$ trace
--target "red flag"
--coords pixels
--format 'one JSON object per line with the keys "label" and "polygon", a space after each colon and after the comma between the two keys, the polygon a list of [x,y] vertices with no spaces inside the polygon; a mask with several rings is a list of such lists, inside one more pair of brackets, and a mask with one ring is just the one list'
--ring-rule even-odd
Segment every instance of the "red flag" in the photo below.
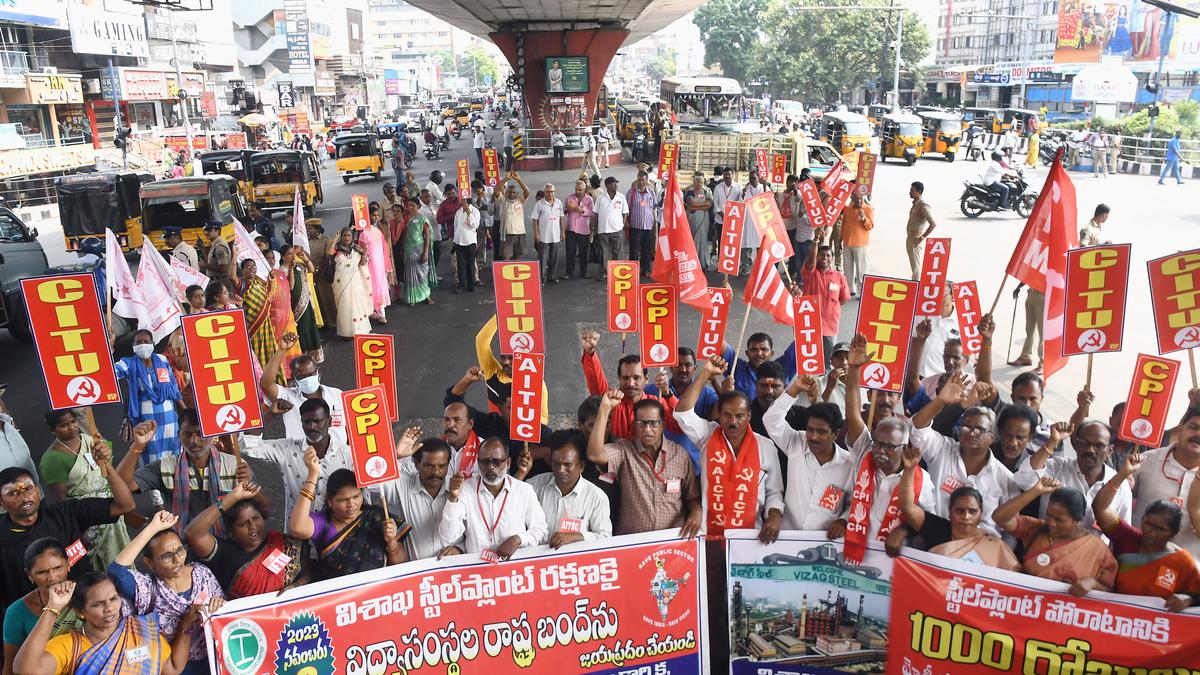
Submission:
{"label": "red flag", "polygon": [[701,270],[689,224],[684,211],[682,195],[678,186],[678,173],[673,171],[669,177],[663,204],[663,219],[658,238],[652,276],[658,283],[677,285],[679,300],[704,313],[712,307],[707,287],[707,279]]}
{"label": "red flag", "polygon": [[1045,311],[1042,328],[1045,341],[1043,364],[1043,376],[1047,379],[1067,363],[1063,353],[1063,330],[1065,310],[1065,279],[1067,267],[1067,251],[1079,245],[1075,228],[1077,212],[1074,186],[1062,165],[1061,158],[1056,158],[1006,269],[1006,273],[1033,289],[1045,293]]}
{"label": "red flag", "polygon": [[744,293],[744,302],[771,315],[775,322],[788,326],[793,326],[793,310],[792,299],[788,290],[776,267],[776,261],[764,247],[759,247]]}

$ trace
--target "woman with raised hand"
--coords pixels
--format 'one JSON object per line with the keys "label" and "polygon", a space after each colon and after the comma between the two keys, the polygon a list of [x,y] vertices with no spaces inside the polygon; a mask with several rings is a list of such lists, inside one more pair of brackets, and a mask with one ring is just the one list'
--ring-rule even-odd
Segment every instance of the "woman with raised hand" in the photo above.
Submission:
{"label": "woman with raised hand", "polygon": [[[70,568],[69,558],[63,545],[53,538],[45,537],[32,542],[25,550],[24,569],[30,581],[34,583],[35,589],[9,606],[5,612],[3,626],[4,656],[4,673],[14,673],[13,665],[18,651],[33,631],[48,601],[51,588],[67,579]],[[60,612],[53,622],[49,637],[55,637],[78,628],[82,624],[74,611],[68,608]]]}
{"label": "woman with raised hand", "polygon": [[[274,530],[268,530],[269,505],[255,482],[241,482],[222,497],[219,503],[209,507],[189,523],[185,531],[185,538],[194,555],[212,571],[230,599],[271,592],[278,592],[289,586],[303,583],[304,572],[302,563],[308,558],[303,553],[303,541]],[[218,538],[211,532],[219,519],[225,536]]]}

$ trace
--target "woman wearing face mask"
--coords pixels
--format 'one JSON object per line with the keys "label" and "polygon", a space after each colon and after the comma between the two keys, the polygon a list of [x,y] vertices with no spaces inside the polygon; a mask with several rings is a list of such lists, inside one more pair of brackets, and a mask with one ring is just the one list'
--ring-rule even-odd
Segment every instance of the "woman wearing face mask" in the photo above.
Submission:
{"label": "woman wearing face mask", "polygon": [[[13,673],[13,665],[18,651],[35,627],[46,605],[52,587],[66,580],[70,569],[67,554],[62,544],[52,538],[42,538],[31,542],[25,551],[24,566],[25,574],[35,584],[35,589],[9,606],[4,616],[3,630],[4,648],[4,673]],[[67,608],[54,620],[50,635],[54,637],[78,628],[81,622],[73,611]]]}
{"label": "woman wearing face mask", "polygon": [[409,559],[403,542],[412,528],[402,520],[385,516],[381,506],[364,505],[362,491],[357,485],[354,473],[346,468],[331,473],[326,486],[326,504],[321,511],[311,511],[319,468],[319,462],[314,449],[310,447],[305,450],[304,460],[308,473],[290,517],[290,530],[293,536],[310,541],[319,553],[312,579],[318,581],[405,562]]}
{"label": "woman wearing face mask", "polygon": [[371,332],[370,316],[373,310],[371,289],[367,267],[367,256],[364,250],[354,243],[353,232],[348,226],[340,232],[338,240],[329,251],[334,260],[335,270],[333,282],[333,290],[337,308],[337,335],[349,341],[356,334],[365,334]]}
{"label": "woman wearing face mask", "polygon": [[[267,503],[256,483],[243,482],[223,496],[219,504],[210,507],[190,522],[184,532],[187,543],[196,556],[208,566],[231,599],[272,592],[278,592],[287,587],[304,583],[303,561],[307,560],[302,541],[274,530],[268,531],[266,523],[269,517]],[[228,537],[216,538],[211,531],[219,518]]]}
{"label": "woman wearing face mask", "polygon": [[143,422],[152,420],[157,426],[156,432],[142,457],[143,463],[150,463],[176,451],[177,441],[174,434],[178,427],[176,404],[182,397],[172,371],[171,365],[163,355],[155,353],[153,334],[147,330],[138,330],[135,335],[133,345],[134,356],[122,357],[116,364],[116,376],[127,381],[127,400],[126,420],[121,431],[122,440],[132,441],[132,428]]}
{"label": "woman wearing face mask", "polygon": [[301,350],[314,358],[317,363],[322,363],[324,358],[318,326],[318,312],[320,312],[310,279],[314,270],[313,264],[303,249],[297,246],[284,245],[280,250],[280,266],[278,271],[290,290],[290,298]]}
{"label": "woman wearing face mask", "polygon": [[[50,588],[46,605],[28,639],[18,652],[14,662],[14,671],[26,675],[42,675],[156,673],[179,675],[187,666],[187,654],[191,651],[195,625],[199,625],[201,606],[191,606],[181,623],[183,629],[173,642],[169,643],[154,616],[125,616],[122,601],[109,574],[94,571],[83,574],[77,581],[64,581]],[[55,621],[69,609],[83,619],[82,626],[68,633],[51,638]]]}
{"label": "woman wearing face mask", "polygon": [[[71,410],[57,410],[46,413],[46,422],[54,439],[40,460],[39,470],[47,493],[56,500],[71,498],[92,497],[113,498],[111,488],[100,470],[98,460],[91,454],[94,446],[106,455],[111,452],[104,441],[80,432],[78,419]],[[123,515],[116,523],[89,528],[85,536],[94,563],[103,569],[130,542]],[[139,431],[147,429],[148,424]]]}
{"label": "woman wearing face mask", "polygon": [[[181,628],[181,623],[193,605],[204,605],[212,613],[224,603],[224,593],[212,572],[204,564],[187,562],[187,548],[174,530],[178,517],[166,511],[159,511],[109,566],[108,572],[121,596],[129,601],[134,613],[140,616],[156,612],[160,629],[164,637],[173,641]],[[196,624],[187,629],[191,634],[191,643],[184,675],[208,673],[207,650],[202,626]],[[152,571],[149,575],[132,568],[140,551],[144,565]]]}

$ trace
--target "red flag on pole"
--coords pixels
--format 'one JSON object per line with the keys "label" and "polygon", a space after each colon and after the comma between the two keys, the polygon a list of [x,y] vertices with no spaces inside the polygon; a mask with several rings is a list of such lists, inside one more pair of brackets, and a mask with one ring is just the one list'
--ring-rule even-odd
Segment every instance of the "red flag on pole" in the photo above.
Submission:
{"label": "red flag on pole", "polygon": [[678,184],[678,172],[672,171],[669,177],[663,204],[663,220],[657,241],[652,277],[659,283],[677,285],[679,300],[703,312],[707,312],[712,307],[707,285],[707,280],[700,267],[690,227],[684,210],[682,196]]}
{"label": "red flag on pole", "polygon": [[775,322],[788,326],[793,326],[793,310],[792,299],[786,285],[778,272],[775,260],[765,247],[759,247],[744,293],[744,302],[771,315]]}
{"label": "red flag on pole", "polygon": [[1077,206],[1074,187],[1060,159],[1056,158],[1006,269],[1006,273],[1033,289],[1045,294],[1045,310],[1042,327],[1045,343],[1043,362],[1043,372],[1046,380],[1067,363],[1063,354],[1063,327],[1065,308],[1065,279],[1067,267],[1067,251],[1078,245],[1076,229]]}

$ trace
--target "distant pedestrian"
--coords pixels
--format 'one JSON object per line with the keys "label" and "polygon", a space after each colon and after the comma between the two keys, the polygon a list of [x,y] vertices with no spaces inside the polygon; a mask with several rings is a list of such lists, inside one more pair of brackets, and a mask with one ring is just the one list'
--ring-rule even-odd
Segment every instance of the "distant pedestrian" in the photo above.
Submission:
{"label": "distant pedestrian", "polygon": [[1181,158],[1181,130],[1176,130],[1175,134],[1168,143],[1162,170],[1160,172],[1158,183],[1163,184],[1168,173],[1175,178],[1178,184],[1182,184],[1180,164]]}
{"label": "distant pedestrian", "polygon": [[[908,216],[906,228],[906,247],[912,278],[916,281],[919,277],[923,254],[923,242],[932,232],[936,226],[931,214],[930,207],[923,197],[924,185],[919,181],[915,181],[911,184],[909,195],[912,202]],[[922,227],[927,224],[927,228]]]}
{"label": "distant pedestrian", "polygon": [[505,170],[509,172],[512,168],[515,139],[515,132],[512,122],[506,121],[504,125],[502,140],[503,151],[505,156]]}
{"label": "distant pedestrian", "polygon": [[552,131],[551,139],[554,167],[557,171],[565,169],[565,153],[567,142],[566,134],[559,127]]}
{"label": "distant pedestrian", "polygon": [[1088,143],[1091,149],[1092,158],[1093,178],[1102,174],[1106,179],[1108,172],[1107,161],[1109,144],[1105,130],[1100,130],[1092,133],[1088,139]]}
{"label": "distant pedestrian", "polygon": [[584,155],[582,170],[589,175],[600,173],[600,168],[596,154],[597,142],[592,129],[588,128],[582,131],[581,138]]}
{"label": "distant pedestrian", "polygon": [[596,229],[601,255],[599,281],[606,281],[607,262],[622,259],[622,246],[624,229],[629,220],[630,209],[624,194],[619,192],[617,178],[610,176],[604,180],[604,189],[595,201],[597,222]]}
{"label": "distant pedestrian", "polygon": [[843,267],[852,297],[861,292],[863,278],[866,274],[867,254],[870,232],[874,227],[874,214],[872,206],[863,200],[863,188],[859,187],[852,193],[850,203],[844,208],[841,216],[842,224],[841,230],[843,247]]}
{"label": "distant pedestrian", "polygon": [[603,168],[609,169],[609,149],[612,138],[611,132],[606,124],[602,124],[597,134],[597,151],[603,162]]}

